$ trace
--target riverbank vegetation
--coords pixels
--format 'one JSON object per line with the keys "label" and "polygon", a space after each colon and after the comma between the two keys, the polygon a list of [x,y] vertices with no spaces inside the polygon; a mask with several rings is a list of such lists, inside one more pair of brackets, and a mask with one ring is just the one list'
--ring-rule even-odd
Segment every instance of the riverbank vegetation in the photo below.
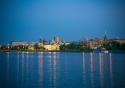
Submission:
{"label": "riverbank vegetation", "polygon": [[93,50],[86,46],[81,44],[77,44],[71,43],[73,44],[66,45],[62,45],[60,46],[60,50],[67,51],[72,51],[85,52],[92,52]]}
{"label": "riverbank vegetation", "polygon": [[111,50],[125,50],[125,43],[121,43],[114,41],[111,42],[103,45],[106,49]]}

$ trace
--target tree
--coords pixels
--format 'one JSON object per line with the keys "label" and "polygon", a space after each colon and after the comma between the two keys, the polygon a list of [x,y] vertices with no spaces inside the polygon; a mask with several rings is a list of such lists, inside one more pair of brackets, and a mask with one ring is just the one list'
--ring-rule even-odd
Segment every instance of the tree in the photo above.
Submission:
{"label": "tree", "polygon": [[122,44],[116,41],[112,41],[112,42],[105,44],[104,47],[109,50],[125,50],[125,43],[122,43]]}
{"label": "tree", "polygon": [[34,48],[35,49],[39,49],[38,43],[35,43]]}
{"label": "tree", "polygon": [[121,46],[121,50],[125,50],[125,43],[122,43]]}
{"label": "tree", "polygon": [[43,47],[39,47],[40,50],[45,50],[45,48]]}
{"label": "tree", "polygon": [[85,49],[88,50],[88,49],[91,50],[88,48],[84,46],[86,45],[81,44],[77,44],[71,43],[73,44],[66,45],[62,45],[60,46],[60,50],[71,50],[80,51],[84,51]]}
{"label": "tree", "polygon": [[23,50],[23,45],[21,45],[20,44],[19,49]]}

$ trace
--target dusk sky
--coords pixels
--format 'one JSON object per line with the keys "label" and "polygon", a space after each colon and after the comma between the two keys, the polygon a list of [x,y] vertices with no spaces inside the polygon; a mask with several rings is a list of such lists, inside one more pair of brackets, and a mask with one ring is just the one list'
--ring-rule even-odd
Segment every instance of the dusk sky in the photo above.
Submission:
{"label": "dusk sky", "polygon": [[118,37],[121,39],[125,39],[125,1],[123,0],[0,0],[0,45],[5,44],[5,45],[9,43],[13,40],[14,41],[22,42],[25,41],[29,43],[32,42],[38,42],[40,37],[42,37],[42,39],[46,39],[48,41],[54,38],[54,36],[59,36],[61,40],[72,41],[77,41],[86,36],[89,39],[95,38],[99,38],[103,39],[104,35],[104,31],[106,30],[108,38],[111,39],[115,39],[113,38]]}

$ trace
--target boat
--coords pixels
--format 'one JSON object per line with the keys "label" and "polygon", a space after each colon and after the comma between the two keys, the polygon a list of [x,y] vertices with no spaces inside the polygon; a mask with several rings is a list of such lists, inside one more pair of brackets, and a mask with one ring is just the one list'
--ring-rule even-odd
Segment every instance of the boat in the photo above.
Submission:
{"label": "boat", "polygon": [[102,48],[101,51],[101,53],[108,53],[108,50],[104,48]]}
{"label": "boat", "polygon": [[107,49],[103,48],[99,49],[96,49],[92,52],[104,53],[109,53],[109,51]]}

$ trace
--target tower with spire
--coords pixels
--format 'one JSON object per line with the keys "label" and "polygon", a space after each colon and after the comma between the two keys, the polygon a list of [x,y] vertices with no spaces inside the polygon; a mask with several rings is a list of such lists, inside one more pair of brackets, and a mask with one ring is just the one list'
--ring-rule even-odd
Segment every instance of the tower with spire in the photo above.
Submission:
{"label": "tower with spire", "polygon": [[106,30],[104,33],[104,42],[105,44],[108,39],[107,35],[106,34]]}
{"label": "tower with spire", "polygon": [[40,36],[39,43],[40,46],[43,45],[42,40],[42,38]]}

